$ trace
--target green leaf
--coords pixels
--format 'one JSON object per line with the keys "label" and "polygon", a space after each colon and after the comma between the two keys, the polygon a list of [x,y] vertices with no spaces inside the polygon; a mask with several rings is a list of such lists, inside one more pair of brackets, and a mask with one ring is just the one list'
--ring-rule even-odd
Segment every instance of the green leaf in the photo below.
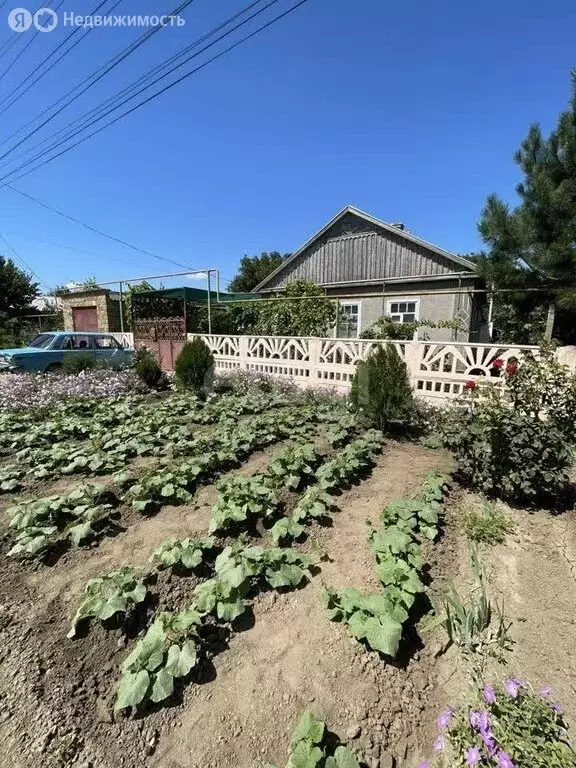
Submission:
{"label": "green leaf", "polygon": [[121,595],[113,595],[105,602],[99,613],[99,618],[102,620],[106,620],[113,616],[116,613],[121,612],[125,612],[127,608],[127,599]]}
{"label": "green leaf", "polygon": [[378,619],[370,617],[365,623],[366,639],[370,647],[394,658],[398,650],[402,632],[402,626],[391,618],[385,616]]}
{"label": "green leaf", "polygon": [[226,622],[231,622],[239,616],[245,611],[245,603],[239,598],[232,602],[219,601],[217,604],[217,617]]}
{"label": "green leaf", "polygon": [[170,483],[168,483],[162,487],[160,492],[163,497],[170,497],[174,495],[175,490],[175,486]]}
{"label": "green leaf", "polygon": [[149,687],[150,679],[148,672],[143,669],[137,673],[124,672],[119,684],[117,694],[117,698],[114,709],[117,711],[129,707],[137,706],[145,697]]}
{"label": "green leaf", "polygon": [[203,556],[201,549],[185,548],[182,552],[181,561],[184,567],[191,570],[201,564]]}
{"label": "green leaf", "polygon": [[[360,764],[357,759],[354,753],[345,746],[338,746],[335,751],[334,757],[328,758],[325,764],[327,768],[332,765],[336,768],[360,768]],[[329,760],[335,761],[329,764]]]}
{"label": "green leaf", "polygon": [[302,716],[292,735],[291,744],[294,745],[303,740],[307,740],[313,744],[319,744],[322,740],[325,730],[325,726],[324,722],[320,720],[310,711],[305,711]]}
{"label": "green leaf", "polygon": [[197,654],[195,644],[191,641],[186,641],[181,648],[177,645],[172,645],[168,651],[167,662],[165,668],[174,678],[178,678],[185,677],[196,664]]}
{"label": "green leaf", "polygon": [[321,749],[310,742],[305,740],[298,743],[293,750],[288,763],[287,768],[314,768],[318,766],[323,757],[323,753]]}
{"label": "green leaf", "polygon": [[156,703],[170,697],[172,695],[174,686],[174,679],[170,673],[168,672],[166,668],[163,668],[158,671],[150,696],[151,700]]}

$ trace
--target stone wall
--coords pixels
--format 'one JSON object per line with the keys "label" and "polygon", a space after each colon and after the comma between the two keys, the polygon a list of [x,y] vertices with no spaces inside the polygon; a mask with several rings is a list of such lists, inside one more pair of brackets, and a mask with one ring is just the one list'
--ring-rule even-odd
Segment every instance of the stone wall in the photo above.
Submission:
{"label": "stone wall", "polygon": [[96,307],[98,324],[98,330],[102,332],[116,332],[120,330],[119,300],[110,296],[110,291],[106,289],[89,289],[89,290],[58,294],[61,300],[64,319],[64,330],[74,331],[73,308],[85,308]]}

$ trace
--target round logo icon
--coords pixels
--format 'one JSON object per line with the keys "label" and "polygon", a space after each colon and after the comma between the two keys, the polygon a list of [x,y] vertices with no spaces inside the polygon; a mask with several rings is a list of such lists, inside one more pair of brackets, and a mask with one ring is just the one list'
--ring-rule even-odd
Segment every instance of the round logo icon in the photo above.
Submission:
{"label": "round logo icon", "polygon": [[14,8],[8,15],[8,24],[11,29],[16,32],[25,32],[31,27],[33,19],[32,15],[26,8]]}
{"label": "round logo icon", "polygon": [[50,32],[58,25],[58,17],[55,11],[47,7],[38,9],[34,14],[33,21],[37,30],[41,32]]}

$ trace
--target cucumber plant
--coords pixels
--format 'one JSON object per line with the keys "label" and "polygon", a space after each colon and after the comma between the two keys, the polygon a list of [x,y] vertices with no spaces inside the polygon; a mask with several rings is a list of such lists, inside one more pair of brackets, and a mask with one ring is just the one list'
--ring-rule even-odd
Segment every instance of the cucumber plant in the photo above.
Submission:
{"label": "cucumber plant", "polygon": [[302,715],[298,724],[294,730],[291,739],[291,751],[286,768],[360,768],[360,764],[353,752],[343,745],[334,746],[328,744],[326,727],[324,722],[318,719],[312,712],[306,711]]}
{"label": "cucumber plant", "polygon": [[212,516],[209,527],[209,533],[226,530],[236,523],[245,521],[249,518],[260,517],[267,517],[276,511],[280,501],[274,482],[268,477],[262,474],[256,474],[251,476],[234,476],[218,483],[219,498],[212,510]]}
{"label": "cucumber plant", "polygon": [[117,688],[116,711],[131,707],[135,708],[147,700],[157,703],[170,697],[174,689],[174,680],[186,677],[197,663],[198,627],[202,618],[195,608],[191,607],[177,613],[161,613],[122,664],[122,675]]}
{"label": "cucumber plant", "polygon": [[79,607],[73,619],[71,629],[68,634],[67,638],[73,638],[76,633],[77,625],[82,621],[89,618],[97,618],[104,621],[119,613],[126,613],[145,600],[147,594],[147,590],[142,580],[137,579],[133,567],[125,566],[103,577],[94,578],[89,580],[84,588]]}
{"label": "cucumber plant", "polygon": [[286,448],[283,452],[270,462],[267,473],[272,479],[287,488],[297,490],[308,478],[312,477],[315,469],[321,459],[318,451],[312,444],[299,444]]}
{"label": "cucumber plant", "polygon": [[324,490],[337,490],[345,487],[363,474],[373,463],[374,456],[381,451],[383,438],[382,433],[375,430],[369,430],[361,437],[353,441],[326,463],[322,464],[316,472],[317,484]]}
{"label": "cucumber plant", "polygon": [[205,552],[212,550],[215,545],[215,541],[213,537],[205,537],[201,538],[187,538],[180,540],[173,538],[164,542],[157,548],[153,552],[150,558],[150,562],[157,565],[159,569],[180,566],[188,570],[192,570],[200,565],[204,561]]}

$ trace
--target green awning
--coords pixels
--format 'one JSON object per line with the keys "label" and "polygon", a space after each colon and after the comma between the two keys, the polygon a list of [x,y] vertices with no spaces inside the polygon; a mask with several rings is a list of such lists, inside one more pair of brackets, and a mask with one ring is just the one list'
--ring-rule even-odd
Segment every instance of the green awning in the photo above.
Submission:
{"label": "green awning", "polygon": [[[133,295],[135,299],[137,297],[179,299],[199,303],[208,303],[208,291],[204,289],[196,288],[185,286],[186,287],[170,288],[147,291],[139,291]],[[236,301],[261,298],[259,294],[249,293],[228,293],[220,292],[219,295],[214,291],[210,291],[210,299],[211,303]]]}

